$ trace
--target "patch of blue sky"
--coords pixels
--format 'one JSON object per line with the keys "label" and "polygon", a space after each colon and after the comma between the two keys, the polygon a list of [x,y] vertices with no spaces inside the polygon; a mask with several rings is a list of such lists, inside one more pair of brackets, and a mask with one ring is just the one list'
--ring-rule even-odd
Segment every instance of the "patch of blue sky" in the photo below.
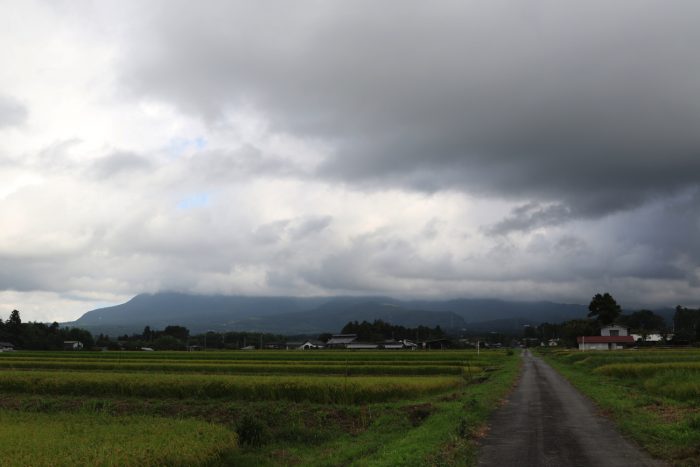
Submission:
{"label": "patch of blue sky", "polygon": [[181,156],[187,151],[192,149],[197,150],[201,150],[205,149],[207,145],[207,140],[203,137],[199,136],[191,139],[189,138],[171,138],[166,146],[166,150],[169,156],[176,158]]}
{"label": "patch of blue sky", "polygon": [[209,202],[210,198],[210,193],[200,192],[202,193],[194,193],[187,196],[179,201],[177,205],[178,209],[186,210],[198,208],[206,206]]}

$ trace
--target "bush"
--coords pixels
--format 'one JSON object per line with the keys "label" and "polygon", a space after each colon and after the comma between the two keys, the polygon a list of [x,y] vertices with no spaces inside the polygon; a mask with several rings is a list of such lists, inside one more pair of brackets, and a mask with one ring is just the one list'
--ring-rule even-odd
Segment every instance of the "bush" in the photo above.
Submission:
{"label": "bush", "polygon": [[240,444],[251,446],[260,446],[268,442],[270,438],[270,433],[268,427],[258,419],[251,415],[245,415],[239,422],[236,431],[238,435],[238,439]]}

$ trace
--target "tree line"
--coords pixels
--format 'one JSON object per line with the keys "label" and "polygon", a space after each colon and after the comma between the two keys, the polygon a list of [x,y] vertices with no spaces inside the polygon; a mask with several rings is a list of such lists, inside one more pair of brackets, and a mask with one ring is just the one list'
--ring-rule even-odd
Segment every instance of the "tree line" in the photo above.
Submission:
{"label": "tree line", "polygon": [[81,341],[86,348],[94,347],[94,340],[92,335],[89,331],[78,328],[62,328],[56,321],[49,325],[38,322],[22,322],[19,310],[13,310],[5,322],[0,317],[0,341],[12,343],[17,348],[32,350],[58,350],[63,349],[64,341]]}
{"label": "tree line", "polygon": [[365,320],[361,322],[355,321],[348,322],[342,329],[341,334],[356,334],[360,341],[376,342],[384,340],[398,340],[402,339],[419,340],[427,340],[444,338],[445,334],[439,325],[433,328],[421,325],[414,328],[409,328],[399,325],[393,325],[382,320],[378,319],[371,323]]}
{"label": "tree line", "polygon": [[607,325],[618,324],[628,327],[632,333],[641,335],[644,341],[648,335],[655,333],[673,335],[666,343],[681,345],[700,344],[700,309],[693,309],[677,306],[674,315],[671,329],[664,318],[651,310],[644,309],[625,314],[610,293],[595,294],[588,307],[589,312],[587,319],[576,319],[554,324],[550,323],[543,323],[538,326],[525,328],[524,337],[540,339],[544,341],[552,339],[559,339],[564,345],[575,346],[577,336],[584,336],[599,335],[602,327]]}
{"label": "tree line", "polygon": [[97,335],[96,346],[115,350],[119,349],[128,350],[137,350],[143,348],[151,348],[155,350],[185,350],[194,347],[213,349],[238,349],[251,345],[258,349],[270,343],[288,340],[290,337],[268,333],[244,332],[225,332],[209,331],[193,335],[187,327],[176,325],[170,325],[161,330],[154,329],[147,325],[141,333],[125,334],[114,338],[104,334]]}

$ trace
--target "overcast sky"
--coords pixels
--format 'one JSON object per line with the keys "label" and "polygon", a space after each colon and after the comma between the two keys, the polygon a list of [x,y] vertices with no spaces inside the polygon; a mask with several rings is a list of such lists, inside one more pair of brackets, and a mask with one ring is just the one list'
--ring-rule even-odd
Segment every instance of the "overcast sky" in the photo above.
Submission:
{"label": "overcast sky", "polygon": [[52,1],[0,0],[0,318],[17,307],[28,320],[70,320],[97,306],[122,302],[138,293],[171,290],[200,293],[279,295],[384,294],[399,297],[486,297],[587,303],[596,292],[610,291],[625,307],[700,305],[700,4],[696,1],[406,1]]}

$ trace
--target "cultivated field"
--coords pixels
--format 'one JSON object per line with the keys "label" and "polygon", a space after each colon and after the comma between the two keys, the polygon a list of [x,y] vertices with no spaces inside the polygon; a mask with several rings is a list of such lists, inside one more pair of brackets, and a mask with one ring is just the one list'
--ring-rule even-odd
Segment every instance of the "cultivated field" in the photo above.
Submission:
{"label": "cultivated field", "polygon": [[700,465],[700,349],[660,350],[645,350],[634,349],[614,352],[600,351],[556,351],[544,353],[547,360],[569,379],[578,388],[593,399],[602,409],[616,420],[624,432],[631,436],[655,456],[665,459],[675,465],[690,466]]}
{"label": "cultivated field", "polygon": [[339,351],[231,351],[225,352],[11,352],[0,354],[0,456],[3,465],[328,465],[467,465],[474,461],[474,439],[481,433],[485,419],[516,378],[518,358],[503,351],[401,351],[361,352]]}

